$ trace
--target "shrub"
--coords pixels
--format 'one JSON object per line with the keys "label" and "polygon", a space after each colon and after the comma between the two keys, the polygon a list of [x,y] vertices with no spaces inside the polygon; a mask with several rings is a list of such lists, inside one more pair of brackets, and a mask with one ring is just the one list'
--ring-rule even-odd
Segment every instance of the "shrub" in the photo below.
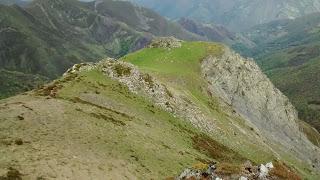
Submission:
{"label": "shrub", "polygon": [[290,168],[284,163],[280,162],[275,162],[274,164],[274,168],[270,171],[270,175],[278,177],[280,179],[284,179],[297,180],[301,180],[301,177],[294,171]]}
{"label": "shrub", "polygon": [[115,72],[119,75],[117,76],[129,76],[131,73],[131,68],[123,65],[121,64],[116,64],[114,67]]}
{"label": "shrub", "polygon": [[204,170],[208,169],[208,164],[207,164],[200,162],[201,163],[197,163],[193,165],[193,169],[199,170],[202,171],[206,171]]}

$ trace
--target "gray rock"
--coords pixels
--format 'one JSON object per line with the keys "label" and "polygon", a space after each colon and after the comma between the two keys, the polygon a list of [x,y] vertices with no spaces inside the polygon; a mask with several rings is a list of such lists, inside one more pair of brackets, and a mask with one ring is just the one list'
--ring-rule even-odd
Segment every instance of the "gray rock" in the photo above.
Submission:
{"label": "gray rock", "polygon": [[260,179],[264,179],[267,178],[269,171],[269,170],[265,165],[261,164],[259,168],[259,177]]}
{"label": "gray rock", "polygon": [[[169,112],[174,114],[174,115],[187,120],[193,124],[194,126],[207,132],[213,132],[215,126],[213,120],[212,122],[212,117],[207,116],[206,114],[201,111],[201,107],[199,107],[187,98],[180,94],[170,91],[167,86],[166,86],[150,75],[145,73],[140,72],[138,68],[129,63],[124,62],[120,61],[113,61],[107,60],[97,65],[102,67],[102,71],[108,76],[120,82],[128,87],[130,91],[136,94],[143,95],[147,97],[153,101],[156,105]],[[127,75],[120,75],[116,72],[115,67],[120,66],[125,69],[130,69],[130,73]]]}
{"label": "gray rock", "polygon": [[273,164],[274,163],[270,162],[265,165],[269,170],[270,170],[274,168]]}
{"label": "gray rock", "polygon": [[[203,76],[208,82],[208,90],[219,98],[229,106],[233,108],[238,114],[250,124],[254,125],[258,132],[262,133],[268,140],[272,144],[276,143],[285,152],[291,150],[294,155],[302,160],[310,163],[314,157],[320,157],[320,153],[319,148],[313,145],[299,129],[297,112],[286,96],[283,95],[271,82],[252,59],[246,59],[226,48],[223,57],[207,57],[202,63],[202,70]],[[320,169],[320,162],[316,166]]]}
{"label": "gray rock", "polygon": [[238,179],[241,180],[248,180],[248,178],[243,176],[242,176]]}

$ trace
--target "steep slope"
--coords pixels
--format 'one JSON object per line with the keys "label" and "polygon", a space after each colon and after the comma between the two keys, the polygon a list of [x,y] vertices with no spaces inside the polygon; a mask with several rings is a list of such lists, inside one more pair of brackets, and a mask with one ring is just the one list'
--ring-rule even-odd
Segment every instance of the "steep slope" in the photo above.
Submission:
{"label": "steep slope", "polygon": [[173,19],[178,19],[182,17],[186,17],[200,21],[222,24],[226,26],[233,31],[240,31],[245,30],[255,25],[265,23],[279,19],[296,18],[311,13],[320,11],[320,0],[303,0],[299,1],[293,0],[283,0],[285,1],[271,0],[266,1],[264,0],[231,0],[227,1],[223,0],[176,0],[178,1],[164,0],[160,1],[156,0],[130,0],[133,2],[153,9],[163,15]]}
{"label": "steep slope", "polygon": [[110,16],[115,19],[126,24],[132,28],[140,32],[147,32],[152,34],[156,36],[172,36],[176,37],[180,39],[197,40],[201,40],[201,37],[191,33],[185,30],[178,24],[167,20],[163,17],[151,10],[146,8],[134,6],[132,3],[125,1],[99,0],[94,2],[95,9],[98,13],[106,16]]}
{"label": "steep slope", "polygon": [[235,33],[230,32],[229,30],[222,26],[215,25],[211,24],[205,24],[186,18],[182,18],[177,21],[182,27],[191,32],[205,38],[210,41],[219,42],[224,42],[230,44],[237,38]]}
{"label": "steep slope", "polygon": [[[127,3],[116,2],[109,0],[86,3],[75,0],[36,0],[24,9],[18,6],[0,6],[0,62],[1,68],[10,71],[16,71],[28,74],[40,75],[48,77],[52,79],[59,76],[74,64],[86,61],[96,61],[102,58],[109,57],[118,57],[143,47],[155,36],[163,35],[170,36],[176,36],[182,39],[188,39],[192,40],[199,39],[194,35],[184,30],[177,24],[169,22],[162,17],[151,11],[144,8],[139,8]],[[129,23],[132,21],[124,19],[124,17],[135,17],[135,26]],[[124,10],[128,14],[116,14],[116,12]],[[137,27],[149,27],[146,29],[142,29]]]}
{"label": "steep slope", "polygon": [[[0,106],[0,140],[1,152],[5,154],[0,160],[0,177],[8,172],[25,178],[90,179],[130,179],[161,179],[178,175],[185,168],[201,162],[206,163],[217,160],[219,169],[218,176],[227,178],[236,177],[249,173],[244,167],[245,160],[249,160],[256,164],[274,161],[281,161],[286,163],[291,172],[296,171],[302,176],[311,179],[319,178],[319,149],[312,145],[298,128],[295,110],[285,97],[276,89],[253,62],[242,58],[219,44],[200,42],[183,42],[170,38],[163,38],[153,42],[150,47],[124,57],[118,61],[108,59],[95,64],[77,64],[60,79],[42,88],[24,95],[2,100]],[[234,91],[235,85],[240,92]]]}
{"label": "steep slope", "polygon": [[45,77],[41,76],[34,75],[28,74],[12,71],[8,71],[1,69],[0,70],[0,99],[2,99],[11,96],[12,94],[16,94],[31,90],[37,88],[37,87],[49,82],[49,79]]}
{"label": "steep slope", "polygon": [[243,34],[256,44],[251,48],[236,47],[245,54],[255,57],[258,63],[279,89],[287,95],[298,109],[299,111],[300,118],[311,124],[320,131],[320,112],[317,103],[320,99],[320,95],[318,90],[320,86],[319,75],[320,53],[319,54],[320,44],[319,42],[320,38],[319,28],[320,20],[320,14],[316,13],[293,20],[285,20],[272,22],[268,24],[260,25]]}

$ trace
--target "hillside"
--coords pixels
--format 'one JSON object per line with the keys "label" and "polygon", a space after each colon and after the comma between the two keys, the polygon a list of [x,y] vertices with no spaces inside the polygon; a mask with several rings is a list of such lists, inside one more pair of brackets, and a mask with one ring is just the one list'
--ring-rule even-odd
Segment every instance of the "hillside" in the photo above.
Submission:
{"label": "hillside", "polygon": [[185,17],[193,19],[202,22],[220,24],[224,25],[233,31],[239,32],[240,31],[246,30],[256,25],[266,23],[274,20],[283,19],[294,18],[320,11],[320,0],[302,0],[298,1],[294,0],[267,0],[227,0],[179,0],[175,1],[167,0],[131,0],[131,1],[152,9],[163,15],[172,19],[177,19]]}
{"label": "hillside", "polygon": [[28,93],[0,101],[0,142],[1,152],[5,154],[0,159],[0,177],[19,177],[27,179],[49,179],[53,178],[62,179],[135,179],[161,179],[178,176],[186,167],[206,167],[208,162],[217,161],[217,176],[225,178],[245,176],[252,177],[258,174],[250,173],[246,167],[252,168],[246,161],[250,160],[254,166],[273,161],[275,167],[270,173],[270,178],[281,178],[302,177],[312,179],[320,178],[319,149],[313,145],[299,129],[299,121],[293,107],[285,96],[275,88],[252,60],[245,59],[219,44],[202,42],[185,42],[170,38],[162,38],[154,41],[149,47],[126,56],[116,61],[110,58],[97,63],[87,63],[75,65],[61,78],[41,88]]}
{"label": "hillside", "polygon": [[232,44],[236,39],[237,38],[236,34],[231,32],[226,28],[222,26],[218,25],[201,23],[202,22],[197,22],[191,19],[186,18],[182,18],[177,21],[184,29],[185,29],[204,38],[209,41],[219,42],[223,42],[228,44]]}
{"label": "hillside", "polygon": [[246,37],[251,40],[254,44],[253,48],[246,48],[246,46],[237,46],[235,48],[247,55],[255,57],[258,63],[279,89],[287,95],[299,111],[300,118],[313,125],[320,132],[320,110],[317,105],[320,99],[320,95],[318,90],[320,86],[319,77],[320,51],[320,14],[316,13],[293,20],[286,20],[276,21],[266,24],[258,26],[243,34]]}
{"label": "hillside", "polygon": [[[150,10],[144,8],[136,7],[127,2],[107,0],[87,3],[74,0],[35,0],[26,7],[23,8],[16,5],[10,6],[0,5],[0,66],[7,71],[13,71],[40,76],[44,76],[53,79],[59,76],[76,63],[96,61],[106,57],[118,57],[143,47],[155,36],[175,36],[182,39],[196,40],[201,38],[185,30],[177,24],[168,21],[164,18]],[[125,14],[116,12],[127,12]]]}
{"label": "hillside", "polygon": [[8,71],[1,69],[0,70],[0,99],[2,99],[10,96],[13,94],[17,94],[22,92],[20,91],[29,91],[27,90],[38,88],[38,86],[42,86],[44,84],[49,82],[49,79],[45,77],[37,75],[26,74],[24,73],[12,71]]}

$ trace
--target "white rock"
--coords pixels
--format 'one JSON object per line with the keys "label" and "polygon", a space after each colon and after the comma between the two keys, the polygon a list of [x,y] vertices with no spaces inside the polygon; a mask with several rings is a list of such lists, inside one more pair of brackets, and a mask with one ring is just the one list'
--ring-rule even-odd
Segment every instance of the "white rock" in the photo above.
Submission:
{"label": "white rock", "polygon": [[238,179],[241,180],[248,180],[248,178],[243,176],[242,176]]}
{"label": "white rock", "polygon": [[265,165],[261,164],[260,166],[260,170],[259,177],[260,178],[262,179],[267,177],[269,170]]}
{"label": "white rock", "polygon": [[274,168],[273,164],[274,163],[270,162],[266,164],[266,167],[270,170]]}
{"label": "white rock", "polygon": [[179,177],[179,179],[182,179],[187,177],[191,172],[191,170],[189,169],[185,169],[181,174]]}
{"label": "white rock", "polygon": [[214,180],[224,180],[222,178],[216,177],[216,179]]}

